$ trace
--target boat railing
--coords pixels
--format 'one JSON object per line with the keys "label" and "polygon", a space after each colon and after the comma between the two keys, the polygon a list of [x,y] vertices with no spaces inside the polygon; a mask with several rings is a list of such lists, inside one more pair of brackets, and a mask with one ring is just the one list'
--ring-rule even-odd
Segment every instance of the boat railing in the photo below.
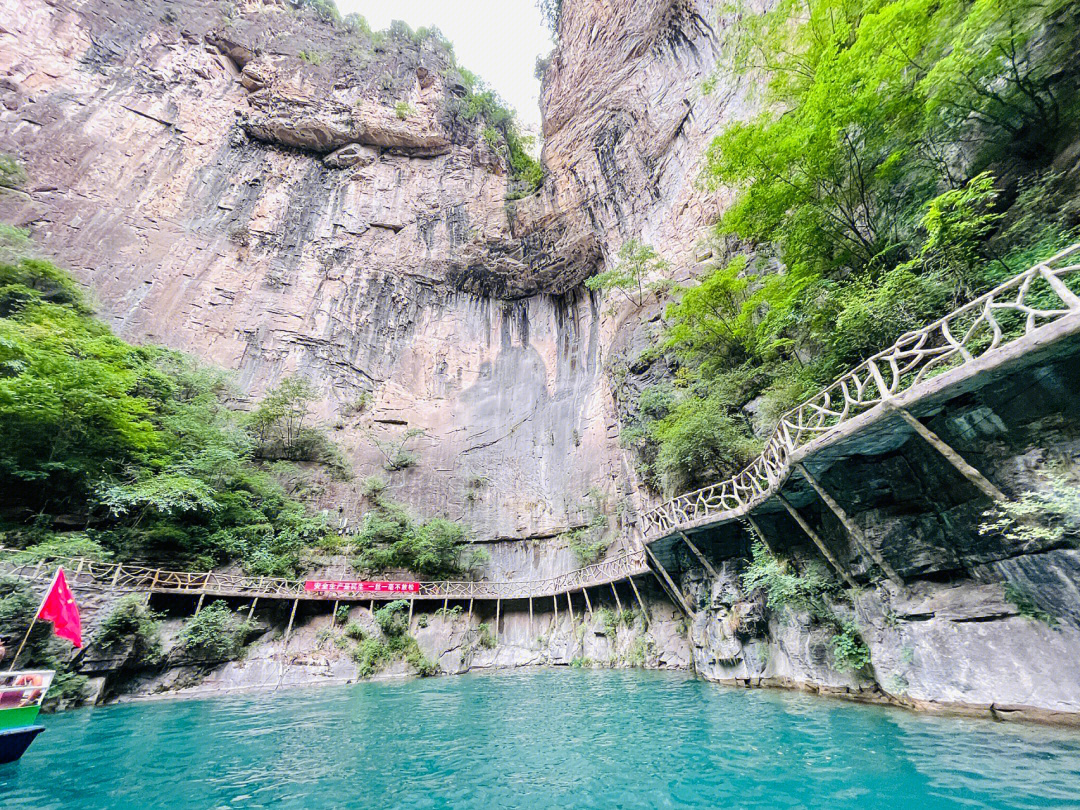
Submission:
{"label": "boat railing", "polygon": [[24,670],[0,673],[0,710],[30,706],[40,706],[52,682],[55,672],[51,670]]}

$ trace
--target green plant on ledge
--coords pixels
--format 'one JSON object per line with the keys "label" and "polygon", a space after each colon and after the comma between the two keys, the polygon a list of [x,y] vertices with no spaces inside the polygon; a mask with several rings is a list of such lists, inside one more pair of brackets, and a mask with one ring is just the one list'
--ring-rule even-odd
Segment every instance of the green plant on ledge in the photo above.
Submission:
{"label": "green plant on ledge", "polygon": [[111,652],[127,643],[131,643],[131,659],[140,664],[153,664],[159,661],[162,655],[162,644],[160,636],[160,621],[163,615],[152,610],[144,604],[142,594],[127,594],[120,599],[112,610],[102,622],[94,641],[103,652]]}
{"label": "green plant on ledge", "polygon": [[1012,583],[1004,583],[1004,598],[1016,608],[1019,615],[1031,619],[1042,622],[1051,627],[1056,627],[1059,623],[1056,617],[1039,607],[1033,598],[1025,589]]}
{"label": "green plant on ledge", "polygon": [[585,566],[595,563],[602,557],[610,544],[609,519],[605,512],[606,498],[602,491],[594,487],[589,490],[586,496],[586,502],[582,509],[588,517],[587,525],[570,530],[562,536],[568,547],[576,557],[580,565]]}
{"label": "green plant on ledge", "polygon": [[853,620],[838,618],[828,602],[849,597],[819,564],[808,564],[801,573],[796,571],[790,561],[773,556],[760,541],[753,544],[751,561],[742,575],[742,586],[749,592],[760,589],[765,593],[767,605],[775,611],[790,609],[806,612],[814,622],[833,628],[832,644],[835,666],[838,671],[863,671],[870,663],[870,652]]}
{"label": "green plant on ledge", "polygon": [[203,609],[185,623],[178,637],[184,648],[191,656],[210,661],[228,660],[237,657],[241,652],[248,637],[254,629],[254,624],[238,618],[224,600],[218,600]]}
{"label": "green plant on ledge", "polygon": [[477,626],[477,639],[480,646],[486,649],[493,649],[497,646],[497,641],[488,623],[482,623]]}

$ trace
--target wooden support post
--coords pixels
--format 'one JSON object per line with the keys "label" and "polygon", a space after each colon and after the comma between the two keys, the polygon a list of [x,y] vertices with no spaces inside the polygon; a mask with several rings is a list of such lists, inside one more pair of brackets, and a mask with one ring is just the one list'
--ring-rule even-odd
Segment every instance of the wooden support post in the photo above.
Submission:
{"label": "wooden support post", "polygon": [[285,636],[285,647],[287,648],[290,639],[299,599],[294,599]]}
{"label": "wooden support post", "polygon": [[[73,584],[78,582],[78,578],[81,573],[85,563],[85,558],[79,558],[79,562],[72,579]],[[91,574],[91,579],[93,578]]]}
{"label": "wooden support post", "polygon": [[587,588],[583,588],[583,593],[586,603],[588,612],[590,616],[594,613],[591,606],[591,602],[587,592]]}
{"label": "wooden support post", "polygon": [[469,622],[471,623],[473,612],[473,598],[469,598],[468,613]]}
{"label": "wooden support post", "polygon": [[676,603],[684,612],[688,616],[693,616],[693,613],[685,599],[666,570],[653,553],[647,544],[641,544],[655,567],[659,570],[663,577],[663,579],[658,578],[662,585],[666,582]]}
{"label": "wooden support post", "polygon": [[448,596],[444,598],[444,603],[443,607],[444,619],[448,613]]}
{"label": "wooden support post", "polygon": [[838,503],[809,472],[802,463],[798,463],[794,465],[839,520],[859,548],[866,554],[871,557],[885,575],[894,582],[903,585],[903,581],[892,566],[884,558],[880,551],[871,545],[861,530]]}
{"label": "wooden support post", "polygon": [[497,598],[496,603],[496,614],[494,626],[494,635],[497,643],[499,636],[500,608],[501,608],[501,599]]}
{"label": "wooden support post", "polygon": [[648,612],[644,603],[636,586],[636,584],[632,576],[628,578],[631,585],[633,592],[642,611],[646,628],[647,628],[650,622],[650,618]]}
{"label": "wooden support post", "polygon": [[373,597],[370,601],[369,607],[369,611],[370,611],[372,615],[374,615],[375,609],[375,601]]}
{"label": "wooden support post", "polygon": [[250,604],[247,619],[250,622],[252,618],[256,605],[258,601],[258,597],[255,597]]}
{"label": "wooden support post", "polygon": [[923,424],[904,408],[894,408],[900,415],[915,431],[919,435],[936,450],[966,478],[972,484],[992,500],[1001,501],[1008,500],[1005,494],[992,483],[975,468],[969,464],[944,441],[935,433]]}
{"label": "wooden support post", "polygon": [[339,604],[339,600],[335,600],[332,610],[332,618],[331,627],[336,626],[337,620],[337,613]]}
{"label": "wooden support post", "polygon": [[409,628],[409,632],[411,632],[414,604],[415,598],[410,598],[409,603],[409,609],[407,625]]}
{"label": "wooden support post", "polygon": [[570,615],[571,629],[573,629],[575,619],[572,604],[571,594],[568,590],[566,594],[567,595],[569,615]]}
{"label": "wooden support post", "polygon": [[697,547],[691,541],[687,535],[680,531],[679,535],[689,548],[698,561],[715,580],[718,577],[717,572]]}
{"label": "wooden support post", "polygon": [[118,581],[121,574],[122,566],[117,563],[114,574],[110,584],[110,588],[114,588]]}
{"label": "wooden support post", "polygon": [[617,608],[620,614],[623,613],[623,609],[619,595],[616,586],[612,581],[611,586],[617,606]]}
{"label": "wooden support post", "polygon": [[789,513],[810,538],[818,549],[832,566],[851,587],[856,587],[856,583],[849,573],[845,570],[838,560],[828,548],[818,534],[787,500],[779,491],[777,497]]}
{"label": "wooden support post", "polygon": [[766,535],[760,526],[748,512],[746,519],[758,537],[766,547],[770,553],[776,556],[777,550],[770,542]]}
{"label": "wooden support post", "polygon": [[529,635],[531,640],[534,631],[533,616],[533,599],[530,595],[529,600]]}
{"label": "wooden support post", "polygon": [[195,611],[194,616],[198,615],[203,605],[205,597],[205,593],[201,593],[199,597]]}
{"label": "wooden support post", "polygon": [[553,594],[554,618],[553,631],[558,622],[558,605],[557,594]]}

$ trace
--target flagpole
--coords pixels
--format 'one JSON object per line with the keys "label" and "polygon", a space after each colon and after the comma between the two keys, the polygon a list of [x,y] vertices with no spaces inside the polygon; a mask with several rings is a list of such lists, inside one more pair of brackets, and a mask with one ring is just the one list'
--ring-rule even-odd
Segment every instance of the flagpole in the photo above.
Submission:
{"label": "flagpole", "polygon": [[9,667],[8,672],[13,671],[20,655],[24,648],[48,597],[55,585],[62,567],[58,566],[51,583],[45,594],[39,607],[35,613],[30,625],[21,642]]}

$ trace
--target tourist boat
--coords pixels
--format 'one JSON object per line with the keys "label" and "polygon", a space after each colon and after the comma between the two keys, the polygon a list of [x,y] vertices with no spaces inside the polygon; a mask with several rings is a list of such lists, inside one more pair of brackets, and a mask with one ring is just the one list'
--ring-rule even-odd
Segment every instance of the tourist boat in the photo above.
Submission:
{"label": "tourist boat", "polygon": [[0,673],[0,765],[18,760],[44,727],[35,724],[41,705],[55,674],[53,670],[25,670]]}

